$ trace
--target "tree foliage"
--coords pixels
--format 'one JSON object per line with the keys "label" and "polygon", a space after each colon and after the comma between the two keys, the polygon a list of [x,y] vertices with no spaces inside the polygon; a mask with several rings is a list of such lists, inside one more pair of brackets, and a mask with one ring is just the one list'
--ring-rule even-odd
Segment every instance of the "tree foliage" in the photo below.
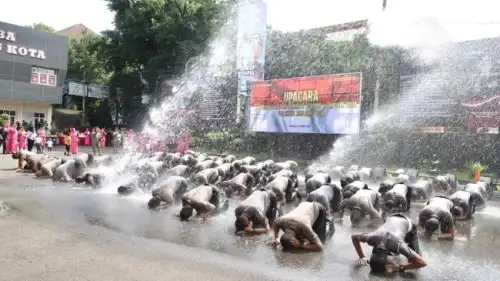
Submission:
{"label": "tree foliage", "polygon": [[108,82],[108,73],[105,68],[103,62],[99,59],[97,53],[98,43],[101,39],[97,36],[89,34],[84,34],[80,39],[72,38],[70,40],[70,44],[68,60],[68,69],[67,80],[74,80],[85,83],[92,84],[104,84]]}
{"label": "tree foliage", "polygon": [[41,31],[52,33],[56,32],[55,31],[55,29],[45,24],[41,23],[34,23],[25,27],[31,28],[36,30]]}
{"label": "tree foliage", "polygon": [[[126,112],[133,112],[137,107],[140,95],[145,92],[154,96],[159,94],[159,82],[166,77],[174,77],[182,73],[185,63],[192,57],[199,55],[203,50],[208,40],[219,23],[217,20],[220,14],[222,4],[216,0],[151,0],[135,1],[107,0],[108,6],[115,14],[115,29],[103,32],[98,49],[99,58],[106,66],[107,71],[111,73],[110,90],[114,98],[122,100]],[[121,94],[117,89],[121,88]]]}
{"label": "tree foliage", "polygon": [[377,73],[381,83],[381,102],[389,102],[394,99],[399,91],[399,76],[401,72],[413,67],[414,62],[410,60],[405,51],[399,48],[382,48],[371,45],[366,35],[359,35],[351,41],[337,41],[327,40],[326,35],[316,31],[284,32],[269,30],[266,54],[266,79],[310,76],[354,72],[363,72],[363,93],[373,95],[374,84]]}

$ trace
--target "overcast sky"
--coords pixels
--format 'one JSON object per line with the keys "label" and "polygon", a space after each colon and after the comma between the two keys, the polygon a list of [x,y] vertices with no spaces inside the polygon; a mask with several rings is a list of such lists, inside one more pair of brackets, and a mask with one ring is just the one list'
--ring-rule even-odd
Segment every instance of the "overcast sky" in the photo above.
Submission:
{"label": "overcast sky", "polygon": [[[463,40],[497,36],[500,35],[500,24],[494,22],[500,22],[500,0],[388,0],[387,14],[392,15],[398,14],[401,19],[424,17],[437,18],[452,40]],[[370,18],[380,18],[382,0],[265,0],[268,5],[268,21],[274,28],[285,31],[290,31],[330,25],[345,22]],[[113,15],[107,8],[104,0],[26,0],[20,1],[4,0],[0,12],[0,20],[19,25],[26,25],[36,22],[41,22],[60,30],[77,23],[82,23],[96,32],[112,28]]]}

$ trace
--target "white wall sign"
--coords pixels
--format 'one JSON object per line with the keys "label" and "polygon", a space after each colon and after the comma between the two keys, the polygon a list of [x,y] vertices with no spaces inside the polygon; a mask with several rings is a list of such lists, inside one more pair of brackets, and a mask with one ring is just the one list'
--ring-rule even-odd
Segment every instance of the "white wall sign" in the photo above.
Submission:
{"label": "white wall sign", "polygon": [[35,84],[39,85],[50,86],[55,87],[57,84],[57,77],[56,72],[55,70],[36,67],[32,67],[31,78],[31,84]]}
{"label": "white wall sign", "polygon": [[35,59],[46,60],[45,51],[25,46],[16,44],[16,35],[14,32],[0,29],[0,50],[9,54],[16,55],[24,57],[37,58]]}
{"label": "white wall sign", "polygon": [[100,85],[89,85],[87,90],[85,85],[81,83],[71,81],[67,83],[67,91],[69,95],[78,96],[84,97],[85,96],[92,98],[96,98],[100,99],[109,97],[108,96],[108,88]]}

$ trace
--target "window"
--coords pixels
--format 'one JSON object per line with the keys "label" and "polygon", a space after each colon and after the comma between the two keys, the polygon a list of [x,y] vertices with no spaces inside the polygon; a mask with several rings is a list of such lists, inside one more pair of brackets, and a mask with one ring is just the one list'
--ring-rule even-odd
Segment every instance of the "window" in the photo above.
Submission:
{"label": "window", "polygon": [[48,86],[56,86],[57,84],[57,74],[56,70],[37,67],[32,67],[31,78],[31,84],[34,84]]}
{"label": "window", "polygon": [[15,121],[16,112],[15,111],[5,110],[0,110],[0,115],[3,115],[4,114],[9,116],[10,118],[10,122],[12,123],[16,122]]}
{"label": "window", "polygon": [[45,114],[43,113],[34,113],[34,122],[36,125],[40,124],[44,124],[45,120]]}

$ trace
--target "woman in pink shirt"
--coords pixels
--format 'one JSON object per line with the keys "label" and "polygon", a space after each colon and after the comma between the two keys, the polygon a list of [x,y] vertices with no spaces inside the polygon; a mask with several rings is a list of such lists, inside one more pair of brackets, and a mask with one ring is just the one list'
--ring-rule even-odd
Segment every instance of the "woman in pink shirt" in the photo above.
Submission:
{"label": "woman in pink shirt", "polygon": [[189,136],[186,130],[180,137],[178,141],[178,152],[182,155],[184,155],[185,151],[187,151],[189,148]]}
{"label": "woman in pink shirt", "polygon": [[91,134],[88,128],[87,128],[84,134],[85,138],[85,146],[90,146],[91,144]]}
{"label": "woman in pink shirt", "polygon": [[37,135],[41,138],[41,142],[42,152],[43,154],[43,149],[45,145],[46,141],[46,132],[44,128],[42,127],[37,130]]}
{"label": "woman in pink shirt", "polygon": [[17,142],[18,144],[17,137],[17,132],[16,128],[12,125],[5,125],[7,134],[7,142],[6,153],[16,153],[17,151]]}
{"label": "woman in pink shirt", "polygon": [[70,131],[70,137],[71,141],[70,146],[70,152],[73,154],[78,154],[79,152],[79,133],[75,128],[71,128]]}
{"label": "woman in pink shirt", "polygon": [[19,137],[19,148],[20,150],[24,150],[27,149],[27,134],[25,130],[21,127],[22,128],[18,131]]}
{"label": "woman in pink shirt", "polygon": [[99,142],[99,144],[100,148],[104,148],[106,143],[106,137],[107,133],[105,128],[103,129],[101,129],[100,134],[101,134],[101,138]]}

